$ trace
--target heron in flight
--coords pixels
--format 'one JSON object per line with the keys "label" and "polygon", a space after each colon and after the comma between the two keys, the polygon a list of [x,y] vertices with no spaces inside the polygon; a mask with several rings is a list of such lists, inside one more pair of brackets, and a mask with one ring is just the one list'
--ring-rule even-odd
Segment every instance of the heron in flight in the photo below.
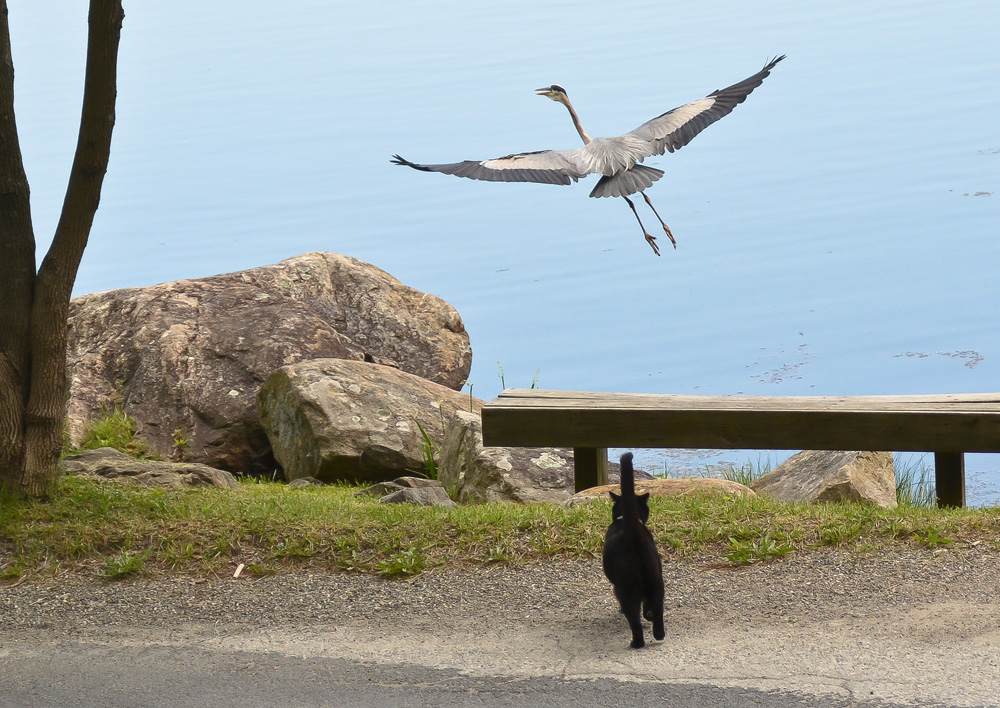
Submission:
{"label": "heron in flight", "polygon": [[443,164],[416,164],[394,154],[392,163],[428,172],[437,172],[478,180],[514,182],[530,182],[567,185],[594,172],[602,175],[589,197],[622,197],[634,213],[645,238],[657,256],[661,254],[655,237],[647,232],[629,195],[639,192],[659,220],[667,237],[676,249],[676,240],[644,191],[664,175],[662,170],[638,164],[648,157],[674,151],[686,145],[705,128],[729,113],[763,82],[775,65],[784,59],[784,54],[768,62],[759,72],[729,87],[713,92],[707,96],[664,113],[622,136],[591,138],[586,132],[563,87],[556,84],[536,90],[536,95],[545,96],[565,106],[584,144],[582,148],[519,153],[482,161],[467,161]]}

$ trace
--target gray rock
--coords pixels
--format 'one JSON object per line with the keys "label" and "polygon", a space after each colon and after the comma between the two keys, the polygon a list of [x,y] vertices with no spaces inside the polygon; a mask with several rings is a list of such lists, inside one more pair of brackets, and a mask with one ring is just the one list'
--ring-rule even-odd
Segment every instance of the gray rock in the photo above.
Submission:
{"label": "gray rock", "polygon": [[401,490],[405,487],[392,481],[383,481],[375,484],[354,493],[354,497],[359,497],[372,496],[380,498]]}
{"label": "gray rock", "polygon": [[322,486],[323,483],[319,480],[312,477],[303,477],[292,481],[287,485],[291,488],[297,488],[313,486]]}
{"label": "gray rock", "polygon": [[59,469],[64,475],[91,476],[158,487],[178,488],[185,487],[212,487],[232,489],[240,487],[238,481],[227,471],[196,463],[176,463],[134,458],[111,448],[101,448],[93,450],[86,450],[76,455],[68,456],[59,462]]}
{"label": "gray rock", "polygon": [[379,503],[388,504],[407,503],[428,506],[441,506],[449,508],[453,508],[458,505],[449,497],[447,491],[441,486],[422,486],[420,487],[407,487],[381,498]]}
{"label": "gray rock", "polygon": [[424,440],[417,423],[436,441],[441,440],[445,421],[461,408],[481,409],[482,401],[419,377],[388,367],[368,363],[335,359],[319,359],[283,367],[272,374],[262,387],[258,398],[260,420],[271,442],[275,457],[284,470],[286,480],[310,475],[324,481],[372,482],[395,479],[409,472],[422,470]]}
{"label": "gray rock", "polygon": [[441,482],[423,477],[409,476],[403,476],[394,480],[394,483],[402,487],[416,488],[419,487],[440,487],[442,486]]}
{"label": "gray rock", "polygon": [[137,422],[137,434],[149,441],[157,457],[174,460],[191,460],[246,473],[269,473],[273,467],[269,444],[257,418],[256,395],[263,380],[279,367],[308,359],[333,357],[387,364],[454,389],[460,389],[472,365],[469,339],[458,313],[440,298],[409,288],[376,267],[333,253],[309,253],[268,266],[206,278],[88,295],[71,301],[67,350],[69,386],[67,429],[71,443],[78,444],[86,421],[119,404]]}
{"label": "gray rock", "polygon": [[439,453],[438,478],[460,503],[500,501],[562,503],[574,493],[574,474],[572,450],[555,449],[483,447],[480,415],[459,411],[449,421]]}
{"label": "gray rock", "polygon": [[804,451],[793,456],[771,472],[752,483],[750,487],[759,494],[785,501],[816,503],[844,501],[869,503],[885,508],[894,508],[897,503],[892,453],[886,452],[826,451]]}

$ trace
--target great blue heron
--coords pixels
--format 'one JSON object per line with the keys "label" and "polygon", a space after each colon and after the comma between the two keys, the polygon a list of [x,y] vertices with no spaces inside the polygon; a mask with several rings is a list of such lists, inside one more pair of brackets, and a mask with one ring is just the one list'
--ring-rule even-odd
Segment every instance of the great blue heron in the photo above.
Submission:
{"label": "great blue heron", "polygon": [[566,106],[576,129],[584,143],[584,147],[565,150],[548,150],[513,154],[489,160],[441,164],[416,164],[394,154],[392,162],[422,171],[437,172],[486,181],[531,182],[566,185],[590,174],[597,173],[602,175],[589,197],[623,197],[634,213],[645,238],[656,255],[660,255],[656,239],[646,231],[629,195],[639,192],[657,217],[674,247],[676,242],[667,225],[658,214],[644,191],[665,174],[662,170],[637,164],[648,157],[680,149],[708,126],[728,114],[763,82],[775,65],[784,59],[783,55],[768,62],[760,71],[744,80],[656,117],[623,136],[593,139],[586,133],[563,87],[555,84],[536,90],[537,95],[545,96]]}

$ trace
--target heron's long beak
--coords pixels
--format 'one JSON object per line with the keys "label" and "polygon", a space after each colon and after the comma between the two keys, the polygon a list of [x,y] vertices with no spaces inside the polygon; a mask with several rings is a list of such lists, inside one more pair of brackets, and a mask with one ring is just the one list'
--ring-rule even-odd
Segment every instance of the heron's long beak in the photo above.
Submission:
{"label": "heron's long beak", "polygon": [[535,89],[536,95],[543,96],[548,96],[551,92],[550,86],[541,88]]}

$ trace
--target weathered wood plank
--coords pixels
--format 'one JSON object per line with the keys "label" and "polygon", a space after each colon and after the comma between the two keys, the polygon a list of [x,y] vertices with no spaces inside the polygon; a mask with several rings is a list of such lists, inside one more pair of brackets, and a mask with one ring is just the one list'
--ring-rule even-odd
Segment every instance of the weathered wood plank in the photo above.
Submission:
{"label": "weathered wood plank", "polygon": [[565,409],[557,415],[546,409],[520,409],[514,414],[488,406],[483,409],[484,445],[579,447],[674,447],[678,448],[868,450],[983,452],[1000,452],[1000,413],[992,416],[902,412],[795,411],[742,410],[738,411],[660,410],[593,410]]}
{"label": "weathered wood plank", "polygon": [[487,405],[505,408],[548,408],[561,409],[568,406],[584,409],[605,409],[763,410],[788,411],[812,410],[823,411],[828,410],[936,412],[1000,412],[1000,394],[950,394],[894,396],[748,396],[657,394],[635,394],[557,391],[533,389],[508,389]]}
{"label": "weathered wood plank", "polygon": [[484,444],[489,445],[584,447],[660,447],[693,448],[823,450],[856,449],[940,452],[1000,452],[1000,396],[994,405],[985,394],[955,395],[952,402],[930,401],[923,397],[858,397],[668,396],[644,394],[595,394],[528,390],[507,390],[483,409]]}

